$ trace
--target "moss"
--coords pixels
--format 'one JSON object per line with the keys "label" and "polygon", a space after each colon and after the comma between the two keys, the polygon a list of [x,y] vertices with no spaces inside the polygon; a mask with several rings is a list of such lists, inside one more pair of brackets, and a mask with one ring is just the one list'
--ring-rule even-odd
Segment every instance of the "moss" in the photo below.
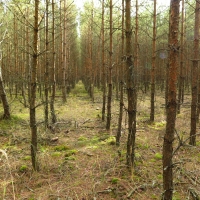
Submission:
{"label": "moss", "polygon": [[156,162],[156,159],[151,159],[150,162]]}
{"label": "moss", "polygon": [[43,154],[44,153],[49,150],[48,149],[46,146],[44,146],[40,145],[40,150]]}
{"label": "moss", "polygon": [[31,156],[26,156],[22,159],[25,160],[31,160]]}
{"label": "moss", "polygon": [[66,157],[65,156],[65,160],[71,161],[76,160],[75,156],[73,154],[72,156]]}
{"label": "moss", "polygon": [[137,151],[137,153],[135,153],[135,156],[136,160],[141,161],[142,159],[141,153],[140,155]]}
{"label": "moss", "polygon": [[88,146],[87,149],[98,149],[100,147],[96,145],[91,145],[93,146]]}
{"label": "moss", "polygon": [[24,172],[27,171],[28,167],[25,165],[21,165],[19,169],[20,172]]}
{"label": "moss", "polygon": [[179,194],[179,192],[178,194],[175,190],[173,196],[172,200],[181,200],[182,199]]}
{"label": "moss", "polygon": [[156,153],[154,157],[156,158],[154,159],[161,160],[162,158],[162,154],[158,153]]}
{"label": "moss", "polygon": [[67,151],[65,155],[65,157],[69,157],[78,153],[78,150],[74,149]]}
{"label": "moss", "polygon": [[200,146],[200,141],[197,141],[196,144],[196,146]]}
{"label": "moss", "polygon": [[111,179],[111,183],[113,184],[117,184],[119,181],[119,179],[114,177],[114,178]]}
{"label": "moss", "polygon": [[167,121],[163,121],[159,122],[154,122],[147,126],[150,128],[152,128],[156,130],[162,130],[163,128],[164,126],[165,128],[166,122]]}
{"label": "moss", "polygon": [[159,179],[162,179],[164,177],[162,176],[164,175],[161,174],[157,175],[158,180]]}
{"label": "moss", "polygon": [[61,152],[54,152],[50,155],[52,155],[52,157],[60,157],[62,155]]}
{"label": "moss", "polygon": [[78,141],[87,141],[89,139],[85,138],[87,137],[81,136],[78,138]]}
{"label": "moss", "polygon": [[64,145],[59,145],[61,146],[57,146],[53,149],[56,151],[65,151],[69,150],[69,147]]}
{"label": "moss", "polygon": [[95,144],[99,142],[100,140],[100,138],[96,136],[95,136],[91,138],[90,142],[91,144]]}
{"label": "moss", "polygon": [[152,195],[151,196],[152,199],[157,199],[158,196],[154,194]]}
{"label": "moss", "polygon": [[110,136],[110,137],[106,139],[107,140],[100,142],[103,144],[115,145],[116,141],[115,137],[114,136]]}

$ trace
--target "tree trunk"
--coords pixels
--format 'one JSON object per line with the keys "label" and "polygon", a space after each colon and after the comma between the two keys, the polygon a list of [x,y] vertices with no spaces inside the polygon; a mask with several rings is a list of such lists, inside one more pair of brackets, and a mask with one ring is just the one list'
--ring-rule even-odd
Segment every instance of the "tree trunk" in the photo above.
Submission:
{"label": "tree trunk", "polygon": [[154,6],[153,23],[153,31],[152,48],[152,60],[151,77],[151,103],[150,120],[152,122],[154,122],[155,108],[155,103],[154,105],[155,101],[155,73],[156,57],[156,0],[154,0]]}
{"label": "tree trunk", "polygon": [[54,27],[55,23],[54,19],[55,21],[54,10],[54,0],[52,0],[52,70],[51,74],[52,78],[51,77],[52,87],[52,92],[50,106],[51,113],[51,117],[52,123],[56,123],[57,120],[56,117],[54,105],[55,99],[56,88],[55,71],[55,29]]}
{"label": "tree trunk", "polygon": [[46,0],[46,22],[45,20],[46,26],[45,33],[46,45],[45,43],[46,49],[45,56],[46,60],[45,65],[45,76],[44,74],[45,82],[45,92],[44,90],[45,96],[45,127],[48,127],[49,119],[49,109],[48,111],[49,107],[49,96],[48,98],[49,92],[49,33],[48,35],[49,31],[48,22],[49,4],[49,0]]}
{"label": "tree trunk", "polygon": [[126,27],[126,61],[127,81],[127,88],[128,108],[128,134],[127,149],[127,153],[126,157],[127,165],[131,172],[132,174],[134,164],[135,152],[135,144],[136,124],[136,87],[134,84],[134,78],[137,74],[134,74],[134,68],[132,58],[132,51],[131,47],[132,45],[131,38],[132,34],[131,17],[131,0],[126,0],[126,7],[125,11],[126,15],[126,23],[125,21]]}
{"label": "tree trunk", "polygon": [[36,81],[37,73],[38,52],[38,16],[39,4],[39,0],[35,0],[35,5],[34,22],[34,26],[33,45],[33,55],[32,62],[31,75],[30,94],[30,119],[31,137],[31,149],[32,165],[34,170],[38,172],[39,168],[36,155],[37,151],[37,134],[36,115],[36,102],[35,104],[36,96],[36,89],[37,85]]}
{"label": "tree trunk", "polygon": [[181,43],[180,45],[181,49],[180,60],[180,65],[179,80],[178,97],[177,113],[180,114],[180,111],[181,103],[183,103],[183,99],[182,96],[183,98],[184,86],[184,76],[183,72],[184,66],[184,33],[185,35],[184,30],[185,19],[184,14],[185,10],[184,5],[184,0],[182,0],[182,8],[181,25],[181,34],[180,43]]}
{"label": "tree trunk", "polygon": [[89,74],[90,72],[89,79],[90,79],[89,84],[89,93],[90,97],[92,100],[93,103],[94,101],[94,75],[93,58],[93,17],[94,9],[93,0],[92,0],[91,15],[90,23],[89,28],[89,35],[88,33],[89,39],[88,37],[89,43],[88,49],[89,63]]}
{"label": "tree trunk", "polygon": [[110,130],[111,122],[111,109],[112,93],[112,63],[113,47],[113,43],[112,39],[113,40],[112,36],[113,32],[113,28],[112,13],[113,9],[112,0],[110,0],[110,31],[109,36],[110,36],[109,53],[109,62],[108,79],[108,89],[107,106],[107,118],[106,129],[109,130]]}
{"label": "tree trunk", "polygon": [[[122,127],[123,111],[124,103],[123,99],[124,95],[123,89],[124,85],[123,80],[124,82],[123,77],[122,75],[124,71],[123,68],[124,70],[124,63],[122,59],[121,65],[120,72],[120,79],[121,77],[120,84],[120,98],[119,113],[118,124],[118,128],[116,138],[116,145],[118,146],[120,145],[121,131]],[[124,52],[124,0],[122,0],[122,34],[121,38],[122,37],[121,54],[121,55],[123,59]]]}
{"label": "tree trunk", "polygon": [[196,132],[197,114],[197,96],[198,92],[197,90],[198,72],[198,68],[199,50],[199,37],[200,19],[200,5],[199,1],[196,0],[195,17],[194,37],[194,45],[193,50],[194,54],[193,58],[192,75],[192,93],[191,112],[191,127],[190,136],[190,140],[189,144],[195,146],[196,144]]}
{"label": "tree trunk", "polygon": [[9,104],[8,102],[6,93],[4,87],[2,74],[1,70],[1,66],[0,69],[0,92],[1,100],[3,105],[4,111],[3,119],[10,119],[10,109]]}
{"label": "tree trunk", "polygon": [[67,19],[66,14],[67,16],[66,12],[67,14],[66,5],[66,1],[64,1],[64,23],[63,38],[63,58],[62,73],[62,97],[64,104],[66,101],[67,96],[66,91],[67,91],[66,82],[66,74],[67,58],[67,34],[66,36],[67,30],[66,31],[67,27]]}
{"label": "tree trunk", "polygon": [[105,40],[104,36],[105,38],[104,34],[105,35],[104,31],[105,33],[104,28],[104,0],[102,0],[102,31],[101,35],[102,39],[102,83],[103,97],[102,112],[102,121],[105,121],[105,117],[106,103],[106,76],[105,61],[105,45],[104,40]]}
{"label": "tree trunk", "polygon": [[171,0],[170,19],[170,23],[169,32],[170,30],[169,39],[169,68],[168,91],[168,101],[166,106],[167,118],[166,131],[164,136],[163,151],[163,190],[164,188],[163,199],[166,200],[172,200],[173,192],[173,165],[172,160],[173,152],[174,130],[175,132],[176,110],[177,106],[176,99],[176,92],[177,72],[179,57],[179,46],[178,42],[179,24],[179,0]]}
{"label": "tree trunk", "polygon": [[15,72],[14,70],[15,74],[15,96],[17,99],[19,86],[18,82],[19,74],[18,58],[19,53],[18,52],[18,39],[17,35],[18,29],[18,24],[16,18],[16,14],[14,14],[14,28],[13,26],[14,30],[14,68]]}

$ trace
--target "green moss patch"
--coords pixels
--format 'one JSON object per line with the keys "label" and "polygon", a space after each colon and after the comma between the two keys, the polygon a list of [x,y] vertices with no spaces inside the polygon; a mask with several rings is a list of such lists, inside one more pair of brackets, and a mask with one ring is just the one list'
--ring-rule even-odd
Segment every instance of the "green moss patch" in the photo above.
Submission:
{"label": "green moss patch", "polygon": [[156,153],[154,157],[156,158],[154,159],[161,160],[162,158],[162,154],[158,153]]}
{"label": "green moss patch", "polygon": [[56,151],[65,151],[69,150],[69,147],[64,145],[61,145],[57,146],[53,149]]}

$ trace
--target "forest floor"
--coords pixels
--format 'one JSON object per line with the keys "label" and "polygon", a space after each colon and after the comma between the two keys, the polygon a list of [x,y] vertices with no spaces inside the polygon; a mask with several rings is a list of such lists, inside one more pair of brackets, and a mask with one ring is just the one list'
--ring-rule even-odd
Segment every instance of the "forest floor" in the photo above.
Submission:
{"label": "forest floor", "polygon": [[[117,129],[119,101],[113,97],[112,106],[112,124],[111,131],[106,131],[105,124],[101,119],[101,113],[102,101],[101,92],[96,91],[95,96],[95,101],[92,102],[86,92],[81,82],[79,82],[69,95],[66,103],[62,104],[62,98],[58,96],[56,100],[56,113],[59,121],[49,130],[45,130],[43,125],[44,113],[44,108],[40,106],[37,110],[38,130],[38,160],[40,167],[39,172],[34,172],[31,165],[30,146],[29,110],[22,105],[18,99],[10,100],[11,104],[12,116],[11,120],[0,120],[0,199],[5,200],[107,200],[115,199],[120,200],[126,199],[139,200],[162,199],[163,188],[162,187],[162,147],[166,121],[165,120],[164,93],[156,93],[155,108],[156,112],[154,124],[149,123],[150,102],[150,98],[148,94],[139,93],[137,115],[136,155],[134,174],[130,175],[126,167],[127,116],[124,111],[122,136],[120,148],[115,146],[115,137]],[[174,165],[174,196],[172,200],[199,199],[200,187],[200,137],[197,135],[197,147],[188,146],[188,140],[190,129],[190,95],[185,95],[185,102],[182,107],[181,114],[177,115],[176,130],[176,138],[174,142],[174,150],[180,145],[180,141],[186,141],[175,154],[173,159]]]}

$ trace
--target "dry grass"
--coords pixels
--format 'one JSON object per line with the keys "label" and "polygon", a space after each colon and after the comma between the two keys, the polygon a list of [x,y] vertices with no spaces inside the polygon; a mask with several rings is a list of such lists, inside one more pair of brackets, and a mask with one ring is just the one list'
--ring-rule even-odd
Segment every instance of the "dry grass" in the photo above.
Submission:
{"label": "dry grass", "polygon": [[[105,129],[105,123],[101,121],[101,97],[100,93],[96,93],[95,103],[92,103],[84,90],[82,85],[78,84],[76,88],[70,93],[66,104],[63,104],[61,99],[56,99],[56,111],[59,119],[59,123],[55,125],[53,131],[45,130],[41,123],[38,127],[39,142],[38,149],[38,158],[40,165],[40,172],[32,172],[30,153],[30,131],[28,125],[28,110],[20,105],[17,101],[12,104],[12,111],[13,117],[11,121],[4,120],[0,122],[1,129],[0,134],[0,154],[1,158],[0,163],[0,199],[13,200],[62,200],[66,199],[83,200],[98,200],[125,199],[140,200],[161,199],[162,193],[162,149],[163,137],[165,130],[165,112],[162,106],[164,102],[163,94],[157,94],[156,103],[156,118],[154,124],[149,124],[148,120],[149,112],[149,99],[148,95],[140,94],[138,104],[138,116],[136,146],[136,153],[135,170],[133,176],[128,173],[125,165],[126,155],[126,150],[127,130],[126,123],[127,119],[124,112],[122,141],[120,148],[116,147],[113,143],[116,132],[118,116],[118,109],[119,101],[113,100],[112,130],[108,133]],[[197,140],[198,142],[196,147],[185,146],[181,147],[174,157],[174,163],[178,163],[174,166],[174,200],[192,199],[192,191],[200,191],[200,170],[199,166],[200,160],[200,144],[198,135]],[[183,107],[181,114],[177,116],[177,121],[176,126],[177,132],[183,140],[189,136],[190,116],[190,111],[188,107]],[[43,107],[38,108],[38,121],[43,121]],[[58,141],[52,142],[50,139],[58,137]],[[174,148],[178,146],[178,139],[176,138]],[[189,96],[187,96],[185,101],[189,101]]]}

